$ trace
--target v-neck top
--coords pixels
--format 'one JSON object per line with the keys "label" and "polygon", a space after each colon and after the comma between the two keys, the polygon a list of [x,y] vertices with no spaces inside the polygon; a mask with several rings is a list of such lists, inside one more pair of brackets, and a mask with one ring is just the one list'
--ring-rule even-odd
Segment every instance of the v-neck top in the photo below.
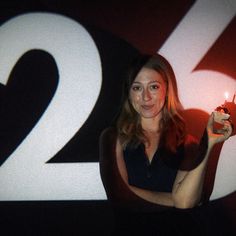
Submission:
{"label": "v-neck top", "polygon": [[125,164],[127,169],[128,179],[129,184],[138,187],[149,190],[163,192],[172,192],[172,187],[174,182],[181,162],[183,158],[184,150],[183,145],[178,148],[176,153],[172,153],[168,152],[163,148],[158,148],[155,153],[153,157],[151,163],[149,160],[145,152],[145,148],[143,144],[140,144],[137,148],[133,148],[127,147],[123,152]]}

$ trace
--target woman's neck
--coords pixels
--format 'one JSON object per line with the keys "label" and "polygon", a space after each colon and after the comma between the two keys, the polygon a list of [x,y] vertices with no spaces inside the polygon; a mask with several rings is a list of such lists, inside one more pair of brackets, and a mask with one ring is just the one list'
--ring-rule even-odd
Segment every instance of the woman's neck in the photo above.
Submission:
{"label": "woman's neck", "polygon": [[158,133],[159,131],[159,129],[160,117],[158,116],[154,118],[142,118],[141,121],[141,125],[143,130],[149,133]]}
{"label": "woman's neck", "polygon": [[156,117],[153,119],[142,119],[141,122],[142,127],[144,131],[145,137],[146,135],[147,141],[144,143],[145,147],[145,151],[148,158],[149,162],[151,162],[156,151],[159,145],[160,137],[159,127],[160,119],[156,119],[158,118]]}

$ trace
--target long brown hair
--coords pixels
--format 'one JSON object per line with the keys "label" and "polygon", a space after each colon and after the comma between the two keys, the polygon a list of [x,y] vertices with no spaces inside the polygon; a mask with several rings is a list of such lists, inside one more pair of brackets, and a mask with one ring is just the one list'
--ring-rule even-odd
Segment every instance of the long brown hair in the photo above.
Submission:
{"label": "long brown hair", "polygon": [[183,109],[178,96],[177,84],[174,72],[170,64],[163,56],[158,54],[154,55],[143,55],[135,59],[132,63],[124,82],[123,91],[123,100],[120,114],[117,121],[117,128],[120,140],[124,149],[128,145],[135,147],[141,143],[148,142],[147,138],[145,135],[141,126],[140,117],[138,113],[134,109],[132,105],[129,100],[129,95],[131,86],[141,68],[143,67],[153,69],[162,75],[163,78],[167,85],[166,101],[165,102],[162,113],[162,118],[159,129],[161,133],[161,144],[170,151],[175,152],[178,146],[183,143],[186,134],[185,129],[185,124],[184,120],[181,115],[181,112]]}

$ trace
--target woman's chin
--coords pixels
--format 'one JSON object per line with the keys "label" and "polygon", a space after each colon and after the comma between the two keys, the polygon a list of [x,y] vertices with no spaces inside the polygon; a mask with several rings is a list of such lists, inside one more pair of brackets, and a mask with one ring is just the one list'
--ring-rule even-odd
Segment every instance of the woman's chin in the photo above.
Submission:
{"label": "woman's chin", "polygon": [[157,117],[157,114],[145,112],[145,113],[140,114],[142,118],[147,119],[153,119]]}

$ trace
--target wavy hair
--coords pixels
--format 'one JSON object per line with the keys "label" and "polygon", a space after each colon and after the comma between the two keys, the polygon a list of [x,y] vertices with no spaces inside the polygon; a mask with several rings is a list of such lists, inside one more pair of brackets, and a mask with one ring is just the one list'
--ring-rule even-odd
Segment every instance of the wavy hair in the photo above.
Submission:
{"label": "wavy hair", "polygon": [[117,121],[117,129],[120,140],[124,149],[128,145],[132,147],[137,147],[140,143],[149,142],[143,131],[139,114],[135,111],[129,99],[129,95],[131,86],[137,75],[141,69],[143,67],[155,70],[156,71],[161,74],[163,78],[167,85],[167,89],[164,107],[163,107],[159,130],[161,134],[160,144],[172,152],[176,152],[177,147],[184,142],[185,137],[186,133],[185,128],[185,122],[181,114],[183,110],[183,108],[178,96],[177,84],[174,72],[171,66],[167,60],[162,56],[158,54],[153,55],[142,55],[138,57],[132,62],[125,80],[123,86],[123,95],[121,111]]}

